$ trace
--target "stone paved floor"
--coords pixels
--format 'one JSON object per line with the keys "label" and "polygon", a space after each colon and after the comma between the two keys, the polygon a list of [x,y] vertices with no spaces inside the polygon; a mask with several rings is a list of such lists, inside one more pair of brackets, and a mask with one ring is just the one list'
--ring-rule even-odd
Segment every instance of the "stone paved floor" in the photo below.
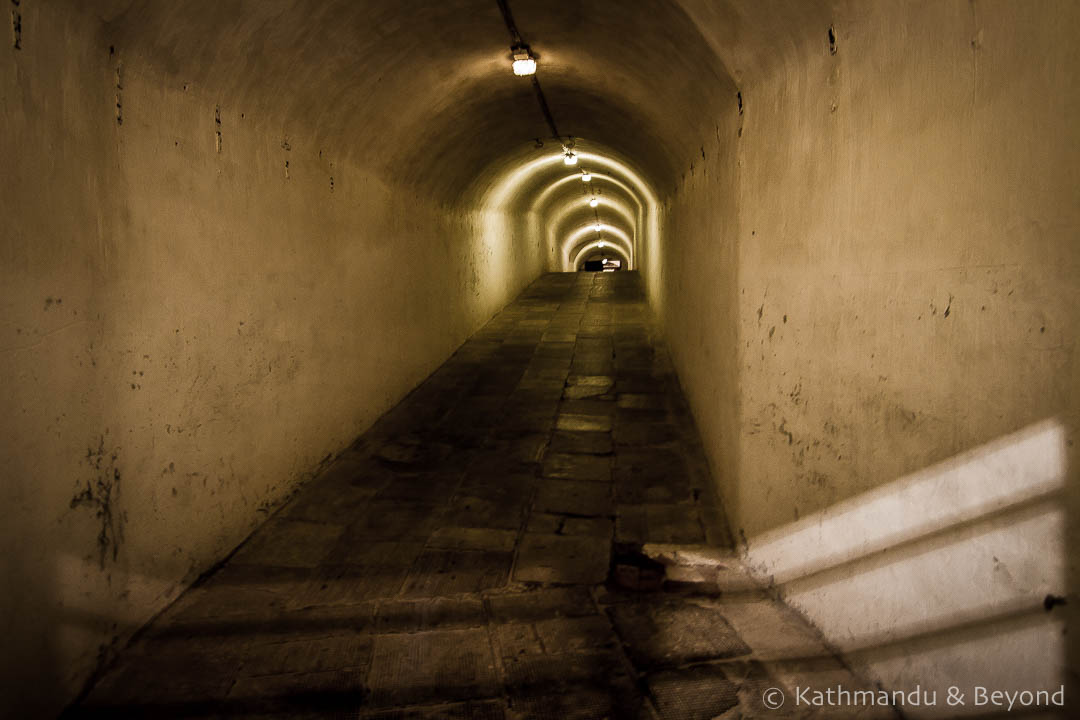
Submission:
{"label": "stone paved floor", "polygon": [[[792,713],[791,689],[799,685],[861,687],[796,615],[751,584],[733,559],[706,584],[668,583],[662,592],[634,592],[609,581],[613,554],[651,542],[731,547],[722,512],[710,495],[707,466],[666,355],[654,337],[639,279],[634,273],[545,275],[466,343],[459,351],[249,539],[220,570],[184,595],[133,643],[70,715],[74,717],[481,718],[653,718],[854,717],[834,710]],[[780,712],[764,709],[761,695],[774,685],[787,691],[790,703]]]}

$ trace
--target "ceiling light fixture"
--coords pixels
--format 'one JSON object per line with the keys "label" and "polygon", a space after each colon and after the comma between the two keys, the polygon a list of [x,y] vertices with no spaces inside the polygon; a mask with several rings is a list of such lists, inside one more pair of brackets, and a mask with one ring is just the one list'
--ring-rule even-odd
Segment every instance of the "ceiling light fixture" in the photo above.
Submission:
{"label": "ceiling light fixture", "polygon": [[602,226],[600,223],[596,223],[598,224],[595,224],[594,229],[598,232],[600,232],[602,230]]}
{"label": "ceiling light fixture", "polygon": [[590,207],[595,208],[598,206],[599,202],[597,198],[594,197],[590,199],[589,204]]}
{"label": "ceiling light fixture", "polygon": [[597,244],[598,247],[601,248],[605,247],[605,242],[602,240],[600,240]]}
{"label": "ceiling light fixture", "polygon": [[[511,49],[513,60],[513,72],[519,76],[529,76],[539,107],[551,133],[551,137],[562,144],[564,155],[563,159],[566,166],[575,166],[579,160],[573,151],[574,138],[570,136],[564,137],[559,131],[536,74],[536,61],[518,29],[506,0],[496,0],[511,40]],[[539,140],[536,147],[541,147]]]}
{"label": "ceiling light fixture", "polygon": [[583,169],[582,171],[581,180],[586,183],[591,181],[592,177],[588,171]]}
{"label": "ceiling light fixture", "polygon": [[527,45],[519,45],[512,48],[513,58],[512,68],[515,76],[530,76],[535,74],[536,70],[536,62],[532,55]]}

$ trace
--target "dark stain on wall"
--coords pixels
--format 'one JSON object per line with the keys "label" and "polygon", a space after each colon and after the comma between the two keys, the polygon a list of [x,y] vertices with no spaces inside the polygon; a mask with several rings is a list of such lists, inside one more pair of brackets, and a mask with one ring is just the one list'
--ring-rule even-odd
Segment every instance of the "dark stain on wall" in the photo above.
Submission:
{"label": "dark stain on wall", "polygon": [[1052,594],[1048,594],[1043,601],[1044,609],[1048,612],[1052,611],[1054,607],[1067,604],[1066,597],[1058,596]]}
{"label": "dark stain on wall", "polygon": [[215,106],[215,113],[214,117],[215,127],[215,149],[217,153],[221,153],[222,149],[222,127],[220,106]]}
{"label": "dark stain on wall", "polygon": [[794,441],[794,437],[792,432],[786,428],[787,422],[785,417],[778,426],[777,431],[783,436],[787,438],[787,442],[790,446]]}
{"label": "dark stain on wall", "polygon": [[85,461],[91,470],[93,477],[85,480],[85,487],[80,487],[70,502],[70,509],[82,507],[88,508],[101,524],[97,539],[97,546],[100,567],[104,570],[107,558],[111,554],[113,562],[117,561],[119,546],[123,539],[123,525],[126,521],[126,513],[117,512],[115,506],[119,492],[121,476],[117,463],[118,454],[116,450],[106,451],[103,435],[101,436],[97,448],[88,448]]}
{"label": "dark stain on wall", "polygon": [[20,0],[11,0],[12,6],[11,17],[13,40],[13,48],[19,51],[22,47],[21,41],[22,23],[21,13],[19,9],[20,4]]}
{"label": "dark stain on wall", "polygon": [[[123,124],[123,104],[122,93],[123,89],[122,80],[122,65],[118,61],[115,66],[114,76],[115,80],[115,116],[118,127]],[[115,54],[115,48],[110,46],[109,51],[111,56]]]}

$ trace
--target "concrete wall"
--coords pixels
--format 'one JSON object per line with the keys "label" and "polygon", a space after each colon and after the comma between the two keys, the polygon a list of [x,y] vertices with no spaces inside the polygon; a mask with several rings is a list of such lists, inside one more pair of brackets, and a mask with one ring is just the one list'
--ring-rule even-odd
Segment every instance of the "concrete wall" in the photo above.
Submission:
{"label": "concrete wall", "polygon": [[[862,649],[858,659],[887,685],[979,680],[1006,688],[1062,680],[1061,614],[1042,611],[1044,596],[1066,594],[1063,497],[1069,448],[1076,442],[1076,342],[1080,313],[1080,147],[1077,130],[1080,13],[1075,2],[968,2],[792,4],[687,3],[690,13],[730,69],[742,95],[742,114],[700,128],[709,156],[666,204],[660,296],[674,360],[703,433],[735,532],[764,573],[778,577],[789,597],[843,649]],[[913,495],[891,507],[911,524],[888,532],[852,508],[909,486],[913,473],[941,474],[943,461],[971,465],[978,468],[948,482],[963,490]],[[1026,488],[1031,476],[1048,506],[1000,500],[1002,490]],[[926,521],[941,504],[951,511],[958,497],[981,499],[977,511]],[[788,542],[814,527],[822,528],[814,543]],[[1046,432],[1052,436],[1032,446],[1015,439]],[[1058,469],[1032,470],[1047,456],[1061,461]]]}
{"label": "concrete wall", "polygon": [[0,501],[6,509],[0,531],[0,612],[4,642],[0,714],[13,717],[47,716],[66,704],[107,653],[244,538],[286,496],[444,360],[466,336],[538,274],[544,257],[499,233],[514,225],[496,209],[435,203],[422,190],[344,158],[350,139],[288,130],[286,120],[232,103],[226,88],[184,82],[184,74],[161,68],[155,59],[112,47],[97,19],[56,3],[23,2],[20,49],[5,44],[0,57],[0,216],[4,217],[0,257],[0,437]]}

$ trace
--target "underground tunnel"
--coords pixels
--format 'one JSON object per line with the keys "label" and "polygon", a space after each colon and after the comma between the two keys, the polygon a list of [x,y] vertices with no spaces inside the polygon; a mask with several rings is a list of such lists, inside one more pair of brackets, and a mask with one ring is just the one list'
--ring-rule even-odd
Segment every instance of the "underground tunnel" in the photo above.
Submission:
{"label": "underground tunnel", "polygon": [[1080,243],[1080,5],[1070,0],[586,0],[185,0],[3,0],[8,27],[0,59],[0,338],[3,717],[698,718],[841,717],[1076,717],[1077,649],[1066,631],[1077,608]]}

